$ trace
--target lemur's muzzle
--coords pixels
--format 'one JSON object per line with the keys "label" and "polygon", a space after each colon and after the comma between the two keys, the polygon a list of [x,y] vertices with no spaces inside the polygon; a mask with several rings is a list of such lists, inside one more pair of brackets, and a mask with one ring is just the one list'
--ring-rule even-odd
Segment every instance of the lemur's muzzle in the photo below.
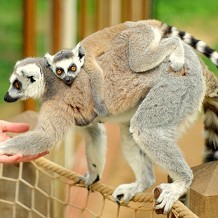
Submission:
{"label": "lemur's muzzle", "polygon": [[10,96],[8,92],[7,92],[4,97],[4,99],[5,101],[11,103],[9,102],[14,102],[18,100],[18,98],[14,98]]}
{"label": "lemur's muzzle", "polygon": [[74,79],[72,76],[66,76],[63,78],[64,82],[68,85],[71,85]]}

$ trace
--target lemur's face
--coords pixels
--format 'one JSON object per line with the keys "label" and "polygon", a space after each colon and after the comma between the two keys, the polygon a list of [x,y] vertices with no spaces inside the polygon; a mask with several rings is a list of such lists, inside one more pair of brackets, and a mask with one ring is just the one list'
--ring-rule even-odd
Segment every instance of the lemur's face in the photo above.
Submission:
{"label": "lemur's face", "polygon": [[67,85],[68,85],[72,84],[73,81],[76,76],[77,76],[80,71],[82,65],[79,59],[80,58],[75,57],[71,57],[73,58],[63,59],[54,63],[53,64],[52,69],[56,76],[63,80]]}
{"label": "lemur's face", "polygon": [[36,63],[29,63],[25,65],[25,59],[16,64],[13,72],[10,78],[10,86],[6,94],[5,95],[4,100],[7,102],[14,102],[18,100],[24,100],[28,98],[40,98],[44,92],[44,78],[40,68]]}
{"label": "lemur's face", "polygon": [[53,56],[47,53],[45,57],[49,65],[53,72],[56,76],[64,81],[66,85],[71,85],[75,78],[78,74],[84,63],[85,54],[84,50],[80,44],[78,44],[75,49],[71,50],[67,49],[64,49],[58,52],[54,55]]}

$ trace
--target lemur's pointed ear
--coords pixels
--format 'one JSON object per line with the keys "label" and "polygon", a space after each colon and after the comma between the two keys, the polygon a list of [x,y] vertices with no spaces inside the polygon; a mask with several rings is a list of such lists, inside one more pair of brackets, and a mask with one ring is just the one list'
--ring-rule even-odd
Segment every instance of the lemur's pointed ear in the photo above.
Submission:
{"label": "lemur's pointed ear", "polygon": [[48,64],[48,66],[52,66],[53,62],[54,56],[53,56],[48,53],[47,52],[44,56],[44,57],[46,60]]}
{"label": "lemur's pointed ear", "polygon": [[78,43],[75,49],[72,50],[72,52],[73,52],[75,56],[79,57],[80,60],[83,64],[84,62],[85,54],[85,50],[83,46],[79,43]]}
{"label": "lemur's pointed ear", "polygon": [[18,66],[21,61],[17,61],[14,67],[15,68]]}

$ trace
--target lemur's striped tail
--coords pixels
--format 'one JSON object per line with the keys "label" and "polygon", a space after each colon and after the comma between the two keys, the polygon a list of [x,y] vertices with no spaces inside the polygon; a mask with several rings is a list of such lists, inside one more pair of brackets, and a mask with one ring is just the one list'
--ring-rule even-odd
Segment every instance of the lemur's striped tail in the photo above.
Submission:
{"label": "lemur's striped tail", "polygon": [[218,78],[208,70],[206,69],[205,73],[206,81],[206,88],[207,86],[206,95],[203,102],[204,116],[204,120],[205,140],[205,145],[204,162],[208,162],[216,160],[218,160]]}
{"label": "lemur's striped tail", "polygon": [[208,162],[218,160],[218,97],[217,100],[211,98],[206,98],[204,104],[204,111],[205,115],[204,119],[205,139],[205,147],[204,162]]}
{"label": "lemur's striped tail", "polygon": [[188,33],[177,29],[177,28],[174,27],[166,24],[163,24],[164,37],[165,36],[177,36],[183,41],[198,51],[203,54],[207,57],[218,67],[218,52],[211,48],[204,42],[198,39],[197,39]]}

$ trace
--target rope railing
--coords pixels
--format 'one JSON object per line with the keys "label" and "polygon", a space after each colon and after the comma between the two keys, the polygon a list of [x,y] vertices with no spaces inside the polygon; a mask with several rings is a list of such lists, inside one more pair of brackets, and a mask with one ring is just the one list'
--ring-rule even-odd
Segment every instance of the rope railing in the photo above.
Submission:
{"label": "rope railing", "polygon": [[[55,173],[64,178],[70,180],[74,186],[77,186],[86,188],[86,187],[83,180],[82,180],[80,175],[57,164],[44,158],[40,158],[36,160],[35,159],[34,164],[43,169],[50,172]],[[194,213],[187,208],[184,204],[179,201],[176,201],[173,206],[172,208],[170,217],[183,218],[198,218]],[[113,201],[111,196],[114,190],[114,188],[108,185],[104,184],[100,182],[98,182],[90,186],[91,191],[101,193],[105,198],[110,200]],[[155,203],[155,199],[153,194],[151,193],[142,193],[140,194],[136,194],[130,202],[136,202],[145,204],[148,203],[154,204]],[[120,206],[130,207],[131,208],[136,209],[129,204],[127,205],[121,204]],[[140,209],[140,206],[137,208]]]}

